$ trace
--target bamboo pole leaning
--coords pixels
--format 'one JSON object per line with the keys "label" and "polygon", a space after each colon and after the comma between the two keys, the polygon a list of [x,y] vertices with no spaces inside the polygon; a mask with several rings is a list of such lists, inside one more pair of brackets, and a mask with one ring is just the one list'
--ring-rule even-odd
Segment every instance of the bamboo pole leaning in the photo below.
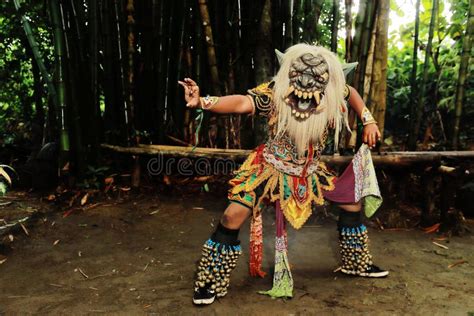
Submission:
{"label": "bamboo pole leaning", "polygon": [[[196,158],[225,159],[229,159],[239,161],[244,161],[253,150],[235,149],[226,149],[180,146],[158,145],[145,145],[141,144],[137,147],[125,147],[107,144],[102,144],[101,148],[115,152],[125,154],[152,156],[155,155],[165,155],[177,157]],[[435,164],[440,163],[444,159],[453,159],[474,160],[474,151],[445,151],[443,152],[385,152],[378,154],[373,154],[372,157],[374,164],[380,166],[403,167],[413,166],[423,164]],[[321,160],[332,165],[340,166],[348,164],[353,157],[351,156],[338,156],[322,155]]]}

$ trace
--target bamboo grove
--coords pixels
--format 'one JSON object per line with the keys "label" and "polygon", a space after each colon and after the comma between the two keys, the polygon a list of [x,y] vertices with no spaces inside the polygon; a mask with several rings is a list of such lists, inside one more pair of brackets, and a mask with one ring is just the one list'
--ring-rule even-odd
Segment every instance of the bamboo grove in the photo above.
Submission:
{"label": "bamboo grove", "polygon": [[[351,0],[260,0],[185,0],[175,1],[153,0],[48,0],[36,5],[14,0],[1,5],[24,34],[17,33],[25,47],[26,55],[30,56],[34,81],[34,112],[31,117],[40,127],[35,135],[36,143],[59,141],[63,166],[68,162],[78,174],[88,165],[97,162],[100,143],[130,146],[141,144],[160,144],[195,145],[223,148],[250,148],[262,139],[264,124],[257,119],[245,116],[216,116],[206,113],[202,124],[198,124],[198,113],[186,110],[182,100],[182,93],[176,83],[179,78],[192,77],[200,84],[202,93],[219,95],[244,92],[249,88],[270,79],[278,67],[273,49],[284,50],[292,44],[300,42],[317,43],[329,47],[347,62],[359,62],[358,69],[348,81],[361,93],[383,131],[387,112],[396,107],[387,91],[399,89],[388,82],[388,33],[391,4],[389,0],[359,0],[357,14],[351,14],[356,4]],[[419,14],[420,0],[417,0],[412,62],[410,69],[410,111],[408,148],[413,149],[423,136],[423,117],[429,93],[429,65],[436,60],[432,51],[433,34],[439,12],[439,0],[426,1],[431,7],[428,43],[419,40]],[[458,39],[463,48],[458,57],[461,61],[455,86],[455,107],[450,144],[457,149],[464,100],[472,80],[468,77],[473,27],[473,0],[469,0],[465,27]],[[39,12],[48,27],[54,56],[40,50],[29,10]],[[356,132],[346,138],[345,146],[356,146]],[[425,59],[421,73],[417,55],[422,50]],[[353,119],[352,130],[357,132],[357,121]]]}

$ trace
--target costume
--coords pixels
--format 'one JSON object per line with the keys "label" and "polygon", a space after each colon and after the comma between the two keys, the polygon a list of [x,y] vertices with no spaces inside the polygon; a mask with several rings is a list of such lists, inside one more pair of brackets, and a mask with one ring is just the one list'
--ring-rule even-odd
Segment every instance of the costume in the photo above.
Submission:
{"label": "costume", "polygon": [[[281,67],[274,80],[247,91],[254,106],[254,114],[266,117],[268,121],[268,139],[266,143],[258,146],[242,165],[230,182],[229,201],[241,204],[253,210],[250,241],[250,275],[264,277],[261,266],[263,257],[262,210],[267,203],[275,203],[276,215],[275,266],[272,290],[259,292],[274,297],[292,297],[293,281],[287,255],[286,220],[296,229],[301,228],[312,213],[312,205],[322,205],[326,199],[338,203],[354,203],[364,200],[364,209],[367,216],[372,216],[382,202],[369,149],[365,144],[361,147],[348,167],[339,178],[319,159],[325,146],[329,130],[334,129],[337,143],[339,130],[347,125],[347,101],[350,95],[350,89],[345,83],[343,68],[335,56],[325,48],[303,44],[298,44],[288,49],[281,59]],[[378,270],[374,268],[367,246],[368,240],[366,227],[361,223],[359,213],[343,212],[338,225],[342,258],[341,272],[362,276],[376,276]],[[230,251],[240,253],[239,247],[236,239],[226,246],[221,245],[221,238],[215,236],[206,243],[208,249],[212,248],[212,260],[229,274],[219,276],[219,280],[197,281],[194,293],[205,290],[220,297],[227,293],[229,275],[235,262],[229,265],[225,259]],[[213,270],[213,266],[205,265],[204,269]],[[198,277],[203,279],[204,271]],[[209,258],[209,251],[204,254]]]}

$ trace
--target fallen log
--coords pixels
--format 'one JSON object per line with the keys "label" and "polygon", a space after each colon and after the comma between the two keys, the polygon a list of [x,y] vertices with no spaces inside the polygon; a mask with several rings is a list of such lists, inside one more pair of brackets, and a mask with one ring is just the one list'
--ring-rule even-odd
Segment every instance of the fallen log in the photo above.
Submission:
{"label": "fallen log", "polygon": [[[245,160],[252,150],[236,149],[228,149],[195,147],[162,145],[147,145],[141,144],[136,147],[125,147],[107,144],[101,144],[102,148],[120,153],[136,155],[163,155],[176,157],[199,158],[226,159],[241,161]],[[423,164],[435,164],[439,163],[444,159],[453,159],[474,160],[474,151],[446,151],[444,152],[385,152],[378,154],[373,152],[372,157],[375,165],[380,166],[405,167]],[[343,165],[348,164],[351,160],[353,156],[328,155],[324,155],[320,158],[323,162],[327,162],[333,165]]]}

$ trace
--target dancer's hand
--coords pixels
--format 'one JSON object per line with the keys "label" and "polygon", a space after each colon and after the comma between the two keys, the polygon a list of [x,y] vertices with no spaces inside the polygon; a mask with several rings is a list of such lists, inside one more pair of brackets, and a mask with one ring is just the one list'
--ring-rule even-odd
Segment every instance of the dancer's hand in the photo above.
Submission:
{"label": "dancer's hand", "polygon": [[184,87],[184,89],[185,99],[187,103],[186,106],[192,108],[200,107],[201,106],[200,101],[200,95],[199,88],[195,81],[189,78],[185,78],[184,81],[178,81],[179,84]]}
{"label": "dancer's hand", "polygon": [[371,148],[375,147],[376,143],[380,140],[381,136],[381,134],[378,127],[376,123],[372,123],[372,124],[365,125],[363,129],[362,138],[363,142],[365,143]]}

